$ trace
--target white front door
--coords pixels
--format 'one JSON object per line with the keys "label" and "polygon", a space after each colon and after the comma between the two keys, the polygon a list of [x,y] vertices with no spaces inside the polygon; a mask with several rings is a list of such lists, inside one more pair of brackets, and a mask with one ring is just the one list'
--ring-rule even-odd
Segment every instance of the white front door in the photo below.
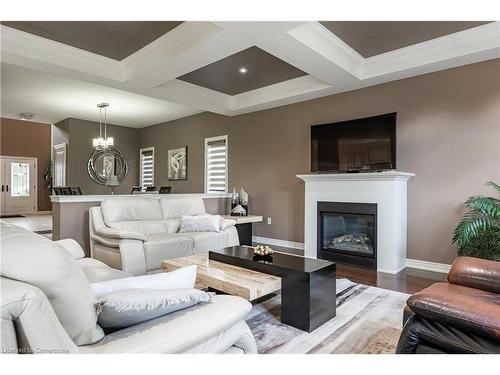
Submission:
{"label": "white front door", "polygon": [[37,158],[13,157],[4,157],[2,156],[0,160],[1,174],[1,215],[11,215],[33,213],[37,210]]}

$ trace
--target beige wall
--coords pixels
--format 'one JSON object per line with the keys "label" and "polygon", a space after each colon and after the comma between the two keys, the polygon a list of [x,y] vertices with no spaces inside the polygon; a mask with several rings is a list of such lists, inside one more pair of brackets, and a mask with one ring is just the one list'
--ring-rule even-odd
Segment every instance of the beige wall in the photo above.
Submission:
{"label": "beige wall", "polygon": [[[80,186],[84,194],[109,194],[110,190],[107,186],[96,184],[89,176],[87,172],[87,163],[89,158],[93,151],[92,144],[92,139],[99,135],[99,123],[77,119],[67,119],[56,124],[54,127],[59,129],[59,135],[62,140],[66,134],[68,143],[67,168],[67,186]],[[138,156],[139,144],[139,130],[132,128],[112,125],[108,125],[108,135],[113,137],[115,145],[123,154],[129,165],[129,173],[125,180],[114,191],[118,194],[130,194],[131,187],[138,184],[139,166]]]}
{"label": "beige wall", "polygon": [[49,124],[5,118],[1,118],[0,123],[0,137],[1,141],[0,154],[6,156],[35,157],[38,159],[37,171],[38,191],[37,203],[38,211],[51,211],[51,204],[49,198],[49,191],[45,188],[43,177],[44,171],[48,166],[51,159],[51,125]]}
{"label": "beige wall", "polygon": [[[140,134],[140,147],[155,146],[155,185],[173,185],[174,192],[199,192],[203,190],[203,159],[204,137],[229,134],[229,186],[244,186],[251,196],[251,212],[272,218],[272,225],[257,224],[254,231],[256,235],[293,241],[303,242],[304,184],[294,175],[310,171],[310,125],[356,118],[392,112],[398,112],[397,137],[397,162],[399,170],[417,173],[416,177],[410,181],[408,191],[408,257],[427,261],[449,263],[454,259],[456,251],[451,242],[452,232],[463,211],[462,202],[471,194],[488,192],[483,184],[489,180],[500,180],[500,60],[493,60],[300,103],[234,117],[205,113],[141,129]],[[167,181],[166,154],[168,148],[188,144],[188,181]]]}

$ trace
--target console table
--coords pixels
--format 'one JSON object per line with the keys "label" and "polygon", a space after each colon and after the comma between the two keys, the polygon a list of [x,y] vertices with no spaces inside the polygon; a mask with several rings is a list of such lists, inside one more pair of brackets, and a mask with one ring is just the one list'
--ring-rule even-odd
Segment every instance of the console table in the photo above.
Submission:
{"label": "console table", "polygon": [[253,248],[246,246],[232,246],[224,249],[209,251],[209,260],[223,263],[280,277],[281,281],[281,322],[304,331],[311,332],[336,316],[336,264],[325,260],[303,257],[279,252],[275,252],[272,257],[265,260],[254,256]]}
{"label": "console table", "polygon": [[241,216],[221,215],[223,218],[236,220],[236,227],[240,241],[240,245],[252,246],[252,232],[253,234],[252,224],[258,222],[262,222],[264,217],[255,215]]}

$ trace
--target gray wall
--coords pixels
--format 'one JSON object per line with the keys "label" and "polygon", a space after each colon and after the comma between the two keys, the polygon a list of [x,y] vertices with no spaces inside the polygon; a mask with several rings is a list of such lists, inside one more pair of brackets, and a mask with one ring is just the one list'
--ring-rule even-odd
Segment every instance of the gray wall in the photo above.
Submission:
{"label": "gray wall", "polygon": [[[251,196],[251,212],[272,218],[272,225],[256,224],[254,235],[303,242],[304,184],[294,175],[310,171],[310,125],[356,118],[392,112],[398,112],[397,139],[397,161],[399,170],[417,173],[408,184],[408,257],[433,262],[451,263],[457,252],[451,243],[452,231],[464,211],[462,203],[470,194],[489,193],[483,184],[489,180],[500,181],[500,59],[429,74],[300,103],[234,117],[205,113],[141,129],[140,134],[140,147],[155,146],[155,185],[173,185],[174,193],[203,192],[204,163],[203,159],[204,137],[229,134],[229,186],[244,186]],[[167,180],[166,161],[167,148],[188,145],[188,180],[176,182]]]}
{"label": "gray wall", "polygon": [[[99,133],[99,123],[77,119],[67,119],[56,124],[54,128],[59,128],[62,133],[66,132],[69,145],[67,159],[67,186],[80,186],[84,194],[109,194],[110,190],[107,186],[96,184],[89,176],[87,172],[87,165],[88,159],[93,152],[92,141]],[[139,130],[132,128],[113,125],[108,125],[108,135],[113,137],[115,145],[123,154],[129,165],[129,174],[120,186],[114,189],[115,193],[120,194],[129,194],[132,186],[137,185],[139,181]]]}

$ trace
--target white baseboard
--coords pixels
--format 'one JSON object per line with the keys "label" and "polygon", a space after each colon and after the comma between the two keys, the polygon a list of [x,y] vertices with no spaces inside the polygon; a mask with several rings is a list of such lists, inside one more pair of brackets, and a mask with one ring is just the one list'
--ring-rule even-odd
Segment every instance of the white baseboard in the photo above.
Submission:
{"label": "white baseboard", "polygon": [[52,211],[37,211],[30,213],[26,214],[22,214],[25,216],[29,216],[44,215],[48,215],[52,214]]}
{"label": "white baseboard", "polygon": [[291,248],[293,249],[304,250],[304,243],[277,239],[263,237],[257,236],[252,236],[252,241],[255,242],[262,243],[270,245],[285,247]]}
{"label": "white baseboard", "polygon": [[[395,272],[390,272],[386,270],[377,270],[380,272],[395,274],[406,268],[418,269],[442,273],[448,273],[452,265],[447,264],[425,261],[413,259],[406,259],[406,266],[403,266]],[[257,236],[253,236],[251,241],[276,246],[286,247],[300,250],[304,250],[304,243],[290,241],[271,238]]]}
{"label": "white baseboard", "polygon": [[424,270],[442,273],[448,273],[452,265],[448,264],[447,264],[432,262],[413,259],[408,259],[406,260],[407,266],[408,268]]}
{"label": "white baseboard", "polygon": [[406,268],[408,267],[405,265],[402,266],[395,270],[377,269],[377,272],[385,273],[393,275],[397,274]]}

